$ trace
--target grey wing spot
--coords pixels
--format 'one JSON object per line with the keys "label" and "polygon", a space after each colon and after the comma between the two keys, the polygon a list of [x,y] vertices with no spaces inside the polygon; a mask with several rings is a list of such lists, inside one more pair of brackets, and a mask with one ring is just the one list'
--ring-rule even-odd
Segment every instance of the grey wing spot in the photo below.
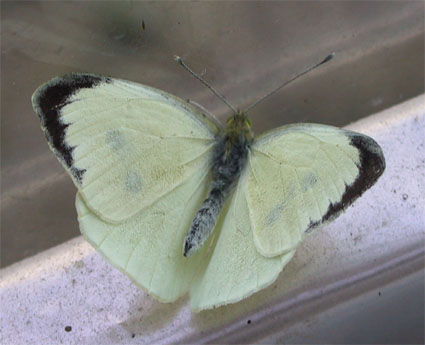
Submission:
{"label": "grey wing spot", "polygon": [[277,204],[269,213],[266,219],[266,225],[270,225],[276,222],[281,216],[285,208],[285,206],[284,202],[280,202],[282,203]]}
{"label": "grey wing spot", "polygon": [[108,146],[112,148],[112,150],[117,151],[123,148],[125,144],[125,139],[122,133],[118,130],[111,130],[106,133],[106,137],[105,142]]}
{"label": "grey wing spot", "polygon": [[129,170],[127,174],[126,183],[125,181],[126,186],[126,190],[132,193],[138,193],[141,191],[142,187],[142,181],[140,176],[136,171],[132,170]]}
{"label": "grey wing spot", "polygon": [[303,175],[301,186],[302,184],[302,189],[305,193],[308,189],[312,189],[314,186],[318,181],[318,177],[314,174],[310,172],[310,173],[304,176]]}

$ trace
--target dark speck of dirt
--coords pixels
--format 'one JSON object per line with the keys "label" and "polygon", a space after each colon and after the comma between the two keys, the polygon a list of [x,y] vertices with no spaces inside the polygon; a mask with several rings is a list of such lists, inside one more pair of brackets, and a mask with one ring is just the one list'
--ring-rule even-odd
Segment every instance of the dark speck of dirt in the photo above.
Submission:
{"label": "dark speck of dirt", "polygon": [[381,296],[381,292],[378,292],[378,296]]}
{"label": "dark speck of dirt", "polygon": [[65,329],[66,332],[70,332],[72,329],[72,327],[70,326],[66,326]]}
{"label": "dark speck of dirt", "polygon": [[133,333],[131,337],[134,338],[135,338],[135,334]]}
{"label": "dark speck of dirt", "polygon": [[408,199],[408,195],[407,194],[403,194],[402,197],[403,201],[406,201]]}
{"label": "dark speck of dirt", "polygon": [[247,320],[247,324],[251,324],[251,320]]}

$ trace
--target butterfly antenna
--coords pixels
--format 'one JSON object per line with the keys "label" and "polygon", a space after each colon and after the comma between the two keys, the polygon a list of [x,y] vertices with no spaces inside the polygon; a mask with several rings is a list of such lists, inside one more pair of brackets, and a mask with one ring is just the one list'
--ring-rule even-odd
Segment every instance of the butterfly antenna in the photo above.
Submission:
{"label": "butterfly antenna", "polygon": [[226,100],[224,96],[223,96],[210,85],[200,76],[197,74],[185,64],[183,60],[178,56],[174,56],[174,59],[190,73],[196,78],[200,81],[208,88],[223,102],[235,113],[237,113],[237,110]]}
{"label": "butterfly antenna", "polygon": [[275,93],[282,88],[290,83],[295,80],[319,66],[331,60],[335,55],[335,53],[330,53],[325,59],[318,63],[310,67],[303,72],[299,74],[291,79],[285,82],[281,85],[272,91],[266,94],[262,97],[256,101],[244,110],[245,115],[248,111],[249,111],[267,98]]}

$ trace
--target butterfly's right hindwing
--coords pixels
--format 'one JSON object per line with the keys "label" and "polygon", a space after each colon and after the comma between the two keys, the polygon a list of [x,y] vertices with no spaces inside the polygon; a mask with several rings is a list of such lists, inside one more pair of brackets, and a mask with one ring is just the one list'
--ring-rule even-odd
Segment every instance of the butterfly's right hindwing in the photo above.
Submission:
{"label": "butterfly's right hindwing", "polygon": [[201,113],[176,97],[155,89],[135,83],[89,74],[72,74],[56,78],[41,86],[33,95],[33,106],[40,118],[42,127],[50,146],[71,176],[87,206],[105,221],[120,222],[134,215],[191,178],[196,171],[208,169],[209,162],[215,135],[219,129]]}
{"label": "butterfly's right hindwing", "polygon": [[182,244],[196,209],[202,201],[207,189],[208,176],[204,170],[199,170],[191,178],[180,185],[171,192],[162,197],[153,205],[145,209],[134,216],[118,224],[113,224],[104,221],[91,212],[81,196],[77,194],[76,204],[80,229],[85,238],[99,251],[105,256],[107,260],[120,270],[128,275],[137,285],[162,302],[171,302],[184,295],[190,288],[193,280],[205,264],[204,258],[208,245],[190,258],[182,256]]}

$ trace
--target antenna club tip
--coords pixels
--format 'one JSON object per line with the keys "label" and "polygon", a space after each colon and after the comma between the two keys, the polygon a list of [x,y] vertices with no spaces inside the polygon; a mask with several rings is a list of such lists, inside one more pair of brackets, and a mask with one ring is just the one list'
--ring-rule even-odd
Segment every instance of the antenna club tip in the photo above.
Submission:
{"label": "antenna club tip", "polygon": [[174,60],[178,62],[181,62],[182,60],[180,56],[176,55],[174,55]]}
{"label": "antenna club tip", "polygon": [[323,63],[325,63],[329,61],[335,57],[335,53],[333,52],[327,56],[322,62]]}

